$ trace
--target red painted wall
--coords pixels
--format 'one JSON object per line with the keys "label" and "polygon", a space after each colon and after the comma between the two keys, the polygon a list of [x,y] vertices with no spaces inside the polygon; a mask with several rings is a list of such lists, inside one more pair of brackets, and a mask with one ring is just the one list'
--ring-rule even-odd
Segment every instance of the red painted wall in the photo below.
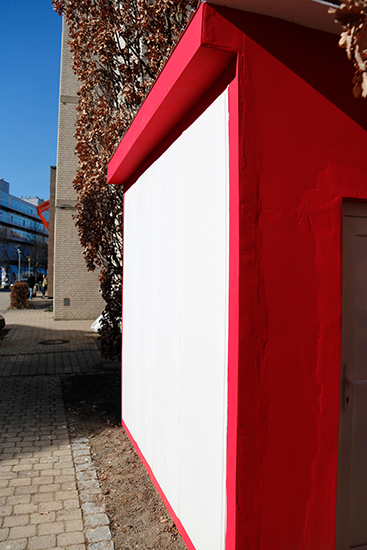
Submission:
{"label": "red painted wall", "polygon": [[174,140],[232,78],[235,65],[238,74],[229,87],[230,128],[229,379],[227,461],[227,533],[226,550],[334,550],[341,342],[342,258],[342,199],[367,200],[367,101],[354,99],[352,93],[353,69],[344,52],[338,48],[338,37],[271,18],[202,4],[153,88],[109,165],[109,181],[129,187],[138,177]]}
{"label": "red painted wall", "polygon": [[365,158],[367,147],[367,102],[352,97],[352,69],[343,51],[338,49],[338,37],[266,17],[217,9],[246,34],[241,60],[240,87],[242,96],[240,119],[240,193],[239,378],[237,501],[237,549],[286,550],[332,550],[335,546],[335,513],[338,435],[341,319],[341,237],[342,201],[344,197],[367,198],[367,172]]}

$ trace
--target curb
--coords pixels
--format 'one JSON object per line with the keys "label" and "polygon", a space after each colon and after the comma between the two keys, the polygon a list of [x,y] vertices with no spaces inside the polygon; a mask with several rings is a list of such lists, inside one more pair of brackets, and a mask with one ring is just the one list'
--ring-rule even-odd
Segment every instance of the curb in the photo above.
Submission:
{"label": "curb", "polygon": [[109,519],[106,513],[105,505],[103,501],[103,495],[99,483],[94,465],[91,457],[88,437],[71,437],[71,447],[76,474],[79,497],[82,511],[84,527],[84,532],[88,550],[113,550],[114,546],[109,526]]}

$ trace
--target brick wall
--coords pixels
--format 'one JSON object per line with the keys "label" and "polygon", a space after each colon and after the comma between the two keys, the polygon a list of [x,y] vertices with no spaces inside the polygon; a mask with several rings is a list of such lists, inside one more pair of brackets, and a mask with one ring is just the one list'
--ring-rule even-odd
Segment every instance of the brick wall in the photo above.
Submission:
{"label": "brick wall", "polygon": [[54,259],[54,243],[55,209],[55,196],[56,174],[56,167],[51,165],[50,170],[50,187],[49,210],[49,228],[48,251],[48,298],[53,298],[53,281]]}
{"label": "brick wall", "polygon": [[95,319],[104,310],[104,303],[99,292],[98,273],[88,273],[73,218],[76,213],[76,194],[73,188],[73,181],[77,167],[77,158],[75,154],[75,128],[78,82],[73,72],[70,50],[67,44],[68,37],[67,26],[63,23],[60,81],[60,95],[56,182],[55,195],[54,264],[53,282],[54,319]]}

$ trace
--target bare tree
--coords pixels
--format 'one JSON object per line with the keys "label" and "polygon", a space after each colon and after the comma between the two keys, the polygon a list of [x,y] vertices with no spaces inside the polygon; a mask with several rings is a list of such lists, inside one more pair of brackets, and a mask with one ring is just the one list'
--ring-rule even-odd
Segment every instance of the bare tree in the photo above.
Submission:
{"label": "bare tree", "polygon": [[48,240],[46,236],[37,235],[30,238],[29,243],[29,252],[30,264],[34,271],[34,275],[37,281],[38,272],[43,271],[47,271],[48,257]]}

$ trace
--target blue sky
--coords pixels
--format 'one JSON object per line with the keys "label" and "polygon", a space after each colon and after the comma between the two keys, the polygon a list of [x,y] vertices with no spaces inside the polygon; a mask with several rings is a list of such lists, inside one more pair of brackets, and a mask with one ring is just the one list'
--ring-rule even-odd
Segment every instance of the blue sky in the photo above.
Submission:
{"label": "blue sky", "polygon": [[49,198],[49,181],[50,165],[56,165],[58,108],[59,79],[61,42],[61,17],[53,11],[51,0],[0,0],[0,177],[10,183],[10,193],[15,196],[28,195],[37,195],[46,200]]}

